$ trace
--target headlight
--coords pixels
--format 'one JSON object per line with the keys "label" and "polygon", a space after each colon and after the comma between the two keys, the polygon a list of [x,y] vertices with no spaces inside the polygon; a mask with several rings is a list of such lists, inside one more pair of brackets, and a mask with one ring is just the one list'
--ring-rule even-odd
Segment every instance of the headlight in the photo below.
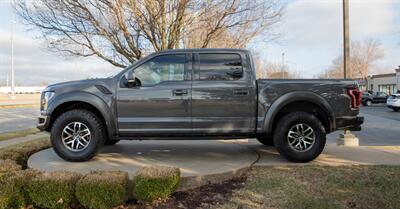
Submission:
{"label": "headlight", "polygon": [[43,92],[41,98],[41,106],[40,110],[43,111],[47,110],[49,100],[56,94],[53,92]]}

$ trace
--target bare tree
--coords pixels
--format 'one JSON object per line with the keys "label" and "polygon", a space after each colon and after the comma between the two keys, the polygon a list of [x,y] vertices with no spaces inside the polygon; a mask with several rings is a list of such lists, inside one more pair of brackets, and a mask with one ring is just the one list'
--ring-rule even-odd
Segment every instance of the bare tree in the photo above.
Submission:
{"label": "bare tree", "polygon": [[33,26],[41,32],[42,37],[48,41],[50,49],[54,51],[81,57],[96,56],[118,67],[124,67],[140,58],[145,54],[155,51],[185,47],[244,47],[251,41],[260,36],[273,37],[271,33],[274,26],[281,20],[285,4],[278,0],[38,0],[34,1],[22,0],[16,0],[16,11],[26,24]]}
{"label": "bare tree", "polygon": [[[351,43],[350,56],[350,72],[348,72],[349,78],[361,78],[367,81],[368,75],[373,72],[373,71],[376,66],[376,62],[380,60],[384,57],[384,50],[381,45],[379,41],[372,39],[368,39],[363,42],[357,41]],[[341,55],[333,60],[332,66],[319,77],[336,78],[343,78],[343,56]]]}
{"label": "bare tree", "polygon": [[288,65],[284,65],[281,63],[273,62],[269,62],[265,65],[259,64],[256,68],[256,74],[257,78],[279,79],[291,79],[300,78],[300,75],[295,71],[290,70],[289,66]]}

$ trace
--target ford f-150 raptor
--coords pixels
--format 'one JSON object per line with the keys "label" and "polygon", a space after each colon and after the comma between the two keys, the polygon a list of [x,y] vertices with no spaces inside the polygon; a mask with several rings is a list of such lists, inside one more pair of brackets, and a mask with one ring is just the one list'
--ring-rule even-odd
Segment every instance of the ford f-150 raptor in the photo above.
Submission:
{"label": "ford f-150 raptor", "polygon": [[298,79],[293,80],[273,79],[256,79],[255,67],[249,51],[237,49],[184,49],[180,50],[168,50],[154,53],[134,63],[114,76],[102,79],[91,79],[61,83],[50,85],[41,93],[41,114],[38,120],[38,129],[51,132],[51,143],[56,153],[67,161],[83,161],[91,159],[101,145],[112,145],[123,139],[219,139],[256,138],[265,145],[274,145],[282,156],[293,162],[306,162],[315,159],[323,150],[326,140],[326,134],[342,129],[359,131],[364,118],[358,116],[361,99],[361,95],[356,82],[348,80]]}

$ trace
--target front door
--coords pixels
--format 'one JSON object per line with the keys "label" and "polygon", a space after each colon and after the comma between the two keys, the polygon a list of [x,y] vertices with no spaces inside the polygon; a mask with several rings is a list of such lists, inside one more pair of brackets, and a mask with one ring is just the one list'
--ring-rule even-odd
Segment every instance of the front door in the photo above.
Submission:
{"label": "front door", "polygon": [[138,84],[132,87],[122,86],[118,88],[117,100],[118,127],[120,135],[133,135],[137,136],[142,135],[146,135],[155,136],[161,134],[183,134],[191,132],[191,122],[190,118],[191,110],[191,83],[189,74],[191,69],[188,64],[191,58],[190,54],[183,53],[179,54],[157,55],[134,69],[134,73]]}
{"label": "front door", "polygon": [[238,133],[249,133],[255,130],[255,110],[254,110],[256,98],[253,98],[254,94],[254,88],[251,84],[251,77],[250,68],[246,67],[244,54],[230,53],[218,53],[212,51],[195,54],[195,69],[193,77],[192,90],[192,118],[193,134],[200,134],[205,133],[219,135]]}

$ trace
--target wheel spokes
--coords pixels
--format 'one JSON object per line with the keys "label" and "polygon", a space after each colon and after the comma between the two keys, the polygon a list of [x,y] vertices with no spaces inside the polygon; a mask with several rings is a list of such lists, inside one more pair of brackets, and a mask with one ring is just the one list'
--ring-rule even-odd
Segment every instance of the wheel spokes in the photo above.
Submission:
{"label": "wheel spokes", "polygon": [[91,138],[91,133],[89,129],[84,123],[78,122],[72,122],[65,126],[61,135],[61,139],[65,147],[69,150],[74,152],[78,152],[83,150],[86,149],[90,142]]}
{"label": "wheel spokes", "polygon": [[308,125],[303,123],[302,123],[292,126],[289,130],[287,136],[288,143],[291,148],[296,151],[303,152],[309,150],[314,144],[315,140],[315,136],[314,131],[311,126]]}

